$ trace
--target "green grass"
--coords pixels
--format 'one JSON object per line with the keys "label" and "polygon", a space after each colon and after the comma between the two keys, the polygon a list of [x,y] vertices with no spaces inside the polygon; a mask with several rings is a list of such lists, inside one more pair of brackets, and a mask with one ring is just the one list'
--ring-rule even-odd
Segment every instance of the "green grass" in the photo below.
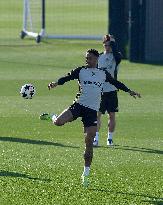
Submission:
{"label": "green grass", "polygon": [[[80,120],[73,122],[62,127],[56,127],[49,123],[38,119],[39,114],[46,111],[59,113],[71,104],[78,89],[77,82],[70,82],[49,92],[46,85],[51,81],[66,73],[73,68],[84,63],[84,52],[90,48],[96,48],[102,50],[101,42],[91,41],[49,40],[37,45],[34,40],[29,39],[19,40],[18,35],[21,25],[21,2],[19,1],[17,5],[10,1],[11,5],[2,0],[0,3],[0,15],[2,20],[0,24],[4,26],[0,33],[0,128],[0,148],[1,152],[0,157],[0,204],[5,205],[28,205],[32,204],[47,205],[69,205],[67,204],[94,205],[121,205],[125,204],[132,205],[147,205],[152,204],[159,205],[163,204],[163,135],[163,128],[162,124],[163,120],[163,66],[136,64],[125,61],[121,62],[121,69],[119,75],[119,79],[142,94],[142,98],[135,100],[125,93],[119,91],[119,99],[120,111],[117,115],[117,126],[114,141],[117,146],[111,149],[106,148],[107,120],[106,116],[103,116],[103,125],[100,132],[100,147],[94,150],[94,157],[91,170],[90,185],[89,189],[84,189],[81,184],[80,177],[83,170],[83,161],[84,139],[82,132],[82,125]],[[31,100],[25,100],[19,96],[19,90],[22,85],[29,82],[33,83],[36,86],[37,92],[36,96]],[[6,15],[8,12],[11,18]],[[13,18],[16,17],[17,23]]]}
{"label": "green grass", "polygon": [[[80,1],[80,0],[57,1],[52,0],[47,3],[47,17],[50,21],[47,21],[47,29],[50,34],[74,34],[99,35],[103,35],[106,33],[108,24],[107,22],[108,16],[107,12],[108,8],[108,1],[106,0],[100,0],[100,4],[98,0],[84,0]],[[62,3],[65,2],[67,3]],[[65,15],[62,14],[64,13]]]}

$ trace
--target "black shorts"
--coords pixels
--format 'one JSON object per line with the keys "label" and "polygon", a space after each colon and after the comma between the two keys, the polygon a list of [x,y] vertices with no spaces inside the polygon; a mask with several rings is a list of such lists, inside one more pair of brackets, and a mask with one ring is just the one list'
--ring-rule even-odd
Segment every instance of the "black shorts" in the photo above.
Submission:
{"label": "black shorts", "polygon": [[74,121],[75,120],[79,117],[83,118],[82,119],[82,120],[84,127],[97,126],[97,111],[94,110],[86,107],[82,105],[79,104],[79,103],[76,103],[72,104],[69,108],[69,109],[71,112],[73,116]]}
{"label": "black shorts", "polygon": [[106,113],[114,112],[118,112],[118,102],[117,91],[111,91],[113,92],[108,92],[102,93],[101,98],[100,108],[99,111],[103,114],[105,114],[106,110],[108,112]]}

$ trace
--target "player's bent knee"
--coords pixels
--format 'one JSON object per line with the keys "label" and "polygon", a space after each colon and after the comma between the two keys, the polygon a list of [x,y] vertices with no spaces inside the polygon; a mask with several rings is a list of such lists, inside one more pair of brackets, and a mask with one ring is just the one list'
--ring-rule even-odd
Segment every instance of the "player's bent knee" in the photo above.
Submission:
{"label": "player's bent knee", "polygon": [[109,116],[111,120],[115,120],[115,113],[110,113]]}
{"label": "player's bent knee", "polygon": [[96,135],[96,132],[94,131],[90,131],[88,132],[87,133],[87,137],[92,137]]}
{"label": "player's bent knee", "polygon": [[92,137],[86,137],[85,140],[86,147],[88,148],[88,147],[92,148],[93,146],[93,142],[94,136]]}

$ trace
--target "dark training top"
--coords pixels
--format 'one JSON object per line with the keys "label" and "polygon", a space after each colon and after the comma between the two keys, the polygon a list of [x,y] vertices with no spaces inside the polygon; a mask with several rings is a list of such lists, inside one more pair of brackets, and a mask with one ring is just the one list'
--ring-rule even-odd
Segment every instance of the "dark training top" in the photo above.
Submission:
{"label": "dark training top", "polygon": [[61,77],[58,81],[58,85],[62,85],[66,82],[70,81],[71,80],[77,79],[79,84],[79,92],[75,100],[78,103],[84,106],[92,109],[98,111],[100,106],[101,96],[102,89],[105,82],[108,82],[112,84],[118,89],[128,92],[130,90],[124,84],[114,79],[111,75],[111,74],[106,71],[102,70],[98,68],[89,68],[85,66],[83,66],[77,68],[73,70],[64,77]]}

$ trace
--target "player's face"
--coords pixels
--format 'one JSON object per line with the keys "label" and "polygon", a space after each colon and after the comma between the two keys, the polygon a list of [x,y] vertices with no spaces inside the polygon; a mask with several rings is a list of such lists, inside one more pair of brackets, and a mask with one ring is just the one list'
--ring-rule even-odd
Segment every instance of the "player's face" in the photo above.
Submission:
{"label": "player's face", "polygon": [[104,43],[103,42],[104,49],[107,53],[112,51],[110,44],[110,42],[108,41]]}
{"label": "player's face", "polygon": [[93,54],[91,53],[86,53],[86,65],[91,68],[95,68],[97,65],[98,58]]}

